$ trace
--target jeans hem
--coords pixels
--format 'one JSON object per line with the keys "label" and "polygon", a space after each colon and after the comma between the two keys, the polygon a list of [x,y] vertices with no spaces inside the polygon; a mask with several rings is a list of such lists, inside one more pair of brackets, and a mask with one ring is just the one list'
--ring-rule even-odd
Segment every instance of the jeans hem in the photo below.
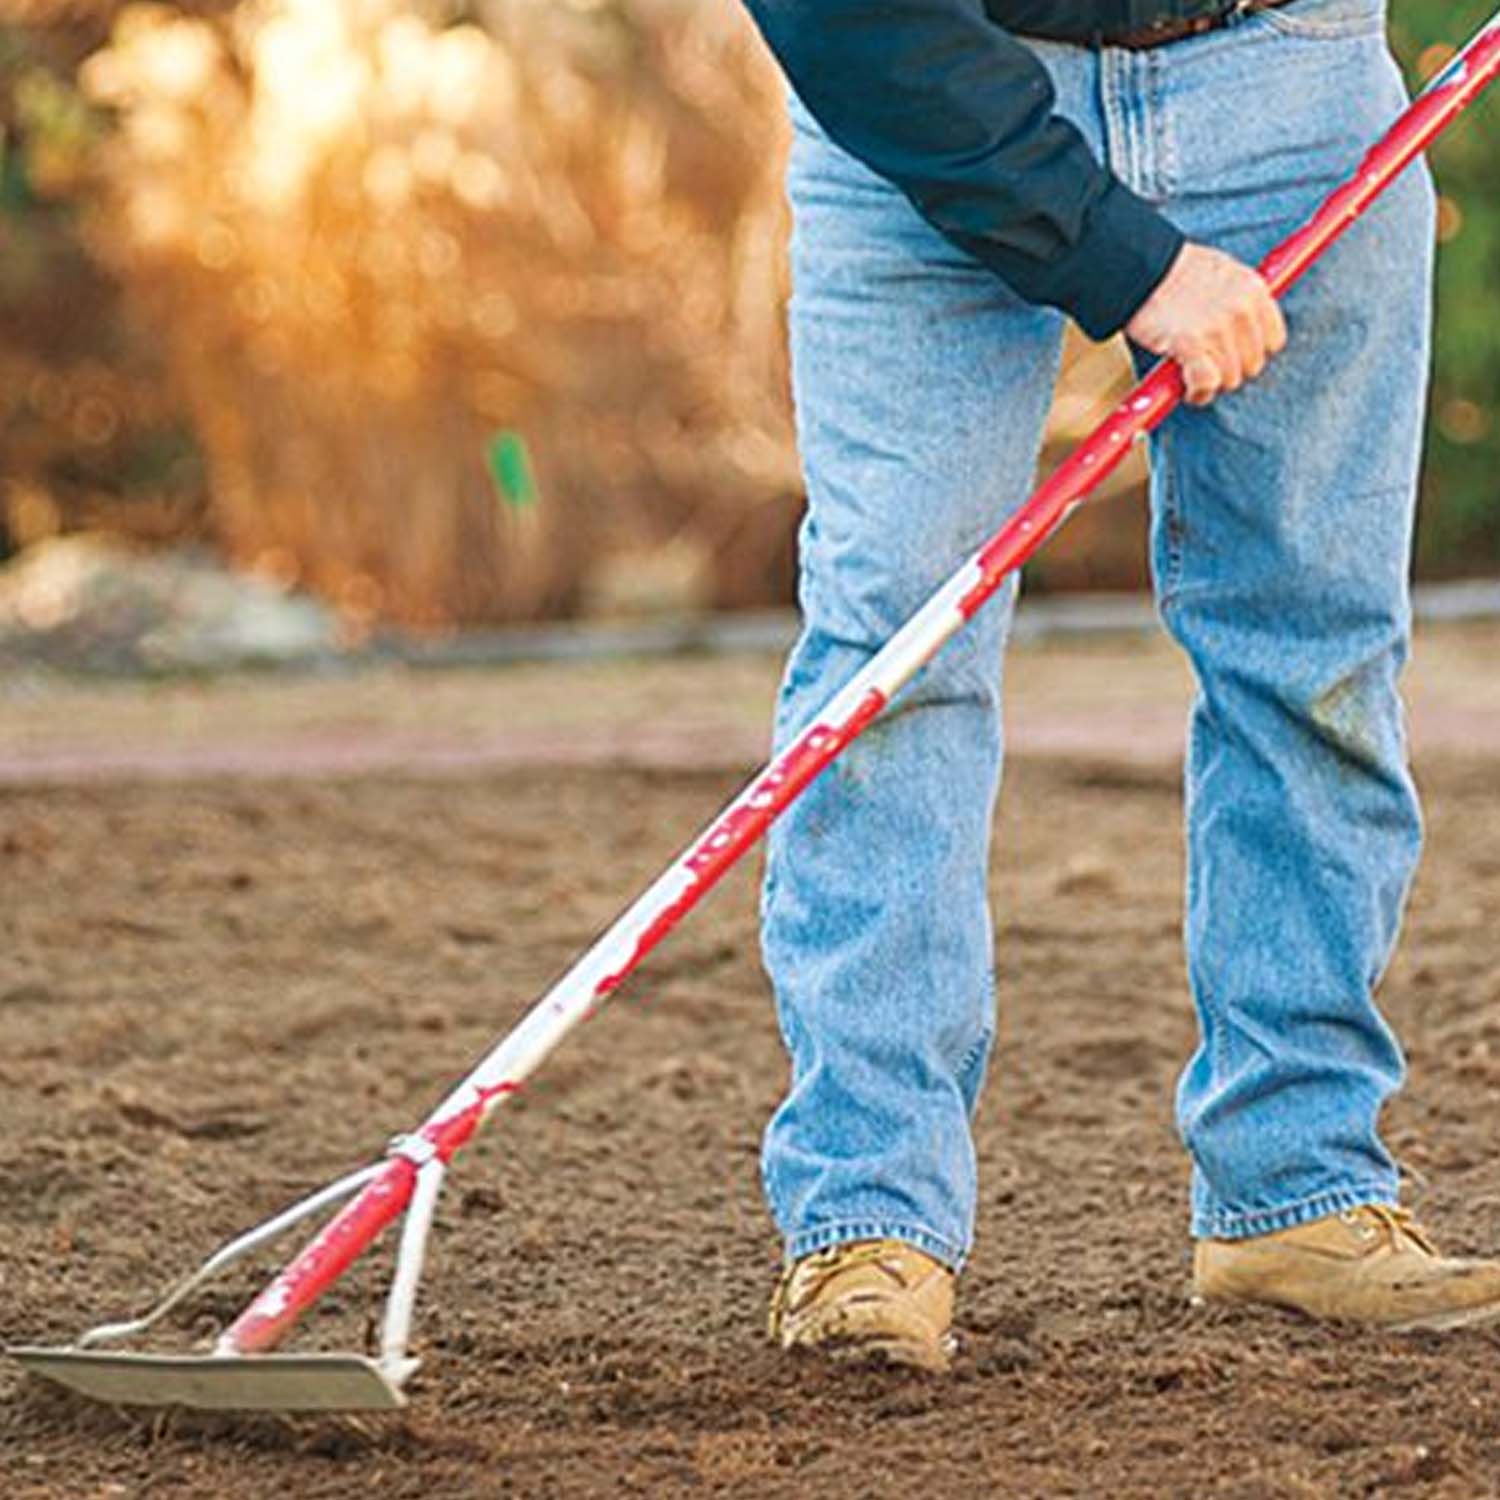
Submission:
{"label": "jeans hem", "polygon": [[1385,1184],[1371,1184],[1332,1190],[1273,1209],[1238,1212],[1228,1210],[1194,1211],[1191,1231],[1194,1238],[1231,1240],[1249,1238],[1297,1227],[1334,1214],[1368,1204],[1395,1206],[1398,1200],[1392,1188]]}
{"label": "jeans hem", "polygon": [[870,1240],[895,1239],[935,1257],[955,1273],[962,1270],[968,1251],[922,1227],[903,1222],[868,1219],[824,1223],[787,1237],[785,1251],[788,1264],[830,1246]]}

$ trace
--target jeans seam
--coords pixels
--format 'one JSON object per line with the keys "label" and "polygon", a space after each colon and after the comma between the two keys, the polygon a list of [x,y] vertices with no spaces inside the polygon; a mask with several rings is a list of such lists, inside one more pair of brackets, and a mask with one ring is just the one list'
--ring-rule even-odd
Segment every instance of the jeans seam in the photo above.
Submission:
{"label": "jeans seam", "polygon": [[875,1239],[894,1239],[910,1245],[937,1258],[957,1273],[967,1259],[967,1248],[959,1245],[921,1225],[902,1220],[870,1218],[832,1220],[813,1225],[787,1236],[785,1254],[789,1262],[834,1246]]}
{"label": "jeans seam", "polygon": [[955,1074],[960,1076],[968,1072],[976,1063],[992,1039],[993,1031],[988,1025],[984,1025],[978,1038],[961,1055],[954,1067]]}
{"label": "jeans seam", "polygon": [[1149,73],[1151,112],[1149,127],[1153,138],[1153,154],[1155,170],[1156,203],[1166,203],[1175,193],[1179,176],[1175,135],[1171,127],[1171,107],[1166,81],[1166,59],[1157,54],[1148,54],[1152,57]]}
{"label": "jeans seam", "polygon": [[1195,1238],[1242,1239],[1292,1228],[1365,1204],[1378,1203],[1394,1206],[1398,1199],[1388,1185],[1372,1183],[1331,1189],[1273,1208],[1238,1211],[1219,1210],[1196,1216],[1193,1232]]}
{"label": "jeans seam", "polygon": [[1227,1075],[1230,1070],[1230,1050],[1228,1038],[1229,1030],[1226,1013],[1218,1002],[1212,986],[1205,983],[1200,986],[1200,1002],[1213,1023],[1213,1042],[1210,1050],[1214,1069],[1220,1077]]}
{"label": "jeans seam", "polygon": [[1164,613],[1171,607],[1181,587],[1184,568],[1185,534],[1182,500],[1182,487],[1178,473],[1175,446],[1170,434],[1164,430],[1159,435],[1155,456],[1161,464],[1161,495],[1162,559],[1160,576],[1157,580],[1158,610]]}
{"label": "jeans seam", "polygon": [[[982,1061],[993,1042],[995,1032],[993,1027],[987,1024],[982,1027],[980,1036],[966,1051],[954,1069],[954,1075],[961,1089],[972,1070]],[[989,993],[993,994],[993,986]]]}
{"label": "jeans seam", "polygon": [[1099,95],[1098,102],[1104,128],[1104,149],[1106,166],[1129,185],[1127,124],[1119,101],[1116,83],[1114,53],[1105,50],[1098,55],[1097,79]]}

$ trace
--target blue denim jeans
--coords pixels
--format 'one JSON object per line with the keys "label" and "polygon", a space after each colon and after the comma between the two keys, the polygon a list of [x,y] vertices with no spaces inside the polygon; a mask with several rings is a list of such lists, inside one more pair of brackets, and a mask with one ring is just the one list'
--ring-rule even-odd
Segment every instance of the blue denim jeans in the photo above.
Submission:
{"label": "blue denim jeans", "polygon": [[[1180,1129],[1193,1163],[1192,1233],[1244,1238],[1397,1195],[1397,1170],[1377,1131],[1377,1113],[1403,1077],[1403,1055],[1371,996],[1391,952],[1422,837],[1396,685],[1409,640],[1408,564],[1428,354],[1433,197],[1425,167],[1411,168],[1288,295],[1289,346],[1259,380],[1203,409],[1179,409],[1153,439],[1152,559],[1160,616],[1193,663],[1198,687],[1186,764],[1188,970],[1201,1033],[1177,1094]],[[764,1138],[764,1185],[790,1255],[875,1235],[905,1239],[957,1267],[970,1250],[978,1186],[970,1127],[994,1034],[993,947],[985,870],[1002,755],[1000,672],[1014,592],[994,600],[782,819],[770,838],[763,907],[763,946],[793,1077]],[[802,631],[786,669],[775,725],[779,743],[796,733],[1029,491],[1059,357],[1061,315],[1023,302],[929,227],[898,192],[830,142],[794,100],[792,357],[808,508],[801,536]],[[1065,113],[1130,187],[1158,202],[1188,235],[1252,262],[1301,222],[1402,108],[1406,94],[1385,42],[1383,0],[1296,0],[1213,33],[1143,53],[1036,43]]]}

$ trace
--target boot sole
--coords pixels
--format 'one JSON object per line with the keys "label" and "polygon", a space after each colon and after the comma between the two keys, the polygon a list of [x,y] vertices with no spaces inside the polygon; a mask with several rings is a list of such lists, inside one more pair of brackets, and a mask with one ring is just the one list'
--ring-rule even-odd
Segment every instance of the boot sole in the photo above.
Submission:
{"label": "boot sole", "polygon": [[1383,1325],[1393,1332],[1440,1331],[1479,1326],[1500,1320],[1500,1301],[1423,1318],[1409,1320],[1399,1324]]}
{"label": "boot sole", "polygon": [[815,1340],[796,1341],[781,1345],[788,1352],[822,1357],[839,1364],[914,1370],[933,1375],[949,1374],[958,1341],[950,1334],[935,1348],[896,1338],[845,1336],[834,1335]]}
{"label": "boot sole", "polygon": [[1392,1323],[1355,1319],[1336,1319],[1320,1317],[1292,1304],[1237,1297],[1207,1296],[1195,1292],[1189,1300],[1192,1307],[1227,1307],[1258,1308],[1292,1315],[1324,1326],[1395,1333],[1449,1331],[1462,1328],[1481,1326],[1500,1320],[1500,1302],[1489,1303]]}

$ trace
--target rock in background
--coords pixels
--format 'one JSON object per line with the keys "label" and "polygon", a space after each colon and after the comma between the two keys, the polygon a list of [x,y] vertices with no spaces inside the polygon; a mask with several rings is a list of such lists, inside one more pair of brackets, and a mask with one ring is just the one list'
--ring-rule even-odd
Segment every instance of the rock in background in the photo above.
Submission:
{"label": "rock in background", "polygon": [[111,673],[201,671],[307,662],[332,656],[338,649],[338,620],[330,609],[310,597],[291,594],[255,576],[231,573],[201,551],[139,552],[105,538],[80,535],[39,542],[0,571],[0,666]]}

